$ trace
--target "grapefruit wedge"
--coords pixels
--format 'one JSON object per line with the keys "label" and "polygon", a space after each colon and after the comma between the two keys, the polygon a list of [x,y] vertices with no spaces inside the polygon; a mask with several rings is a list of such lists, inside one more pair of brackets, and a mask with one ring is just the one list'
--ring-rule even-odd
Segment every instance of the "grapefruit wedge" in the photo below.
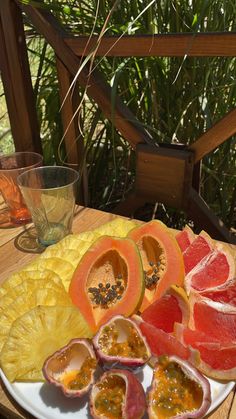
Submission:
{"label": "grapefruit wedge", "polygon": [[234,277],[235,273],[235,264],[234,259],[228,247],[223,245],[219,245],[206,256],[186,275],[185,280],[185,287],[188,294],[192,288],[199,291],[201,291],[219,286],[226,282],[228,280]]}
{"label": "grapefruit wedge", "polygon": [[177,322],[187,325],[189,320],[190,313],[188,299],[186,294],[183,288],[176,286],[172,286],[164,295],[154,302],[142,312],[141,316],[144,321],[150,324],[159,329],[161,329],[168,333],[172,333],[174,329],[174,323]]}
{"label": "grapefruit wedge", "polygon": [[183,255],[185,270],[185,274],[187,275],[199,262],[213,250],[214,246],[213,242],[210,237],[206,232],[202,231],[184,252]]}
{"label": "grapefruit wedge", "polygon": [[136,315],[132,317],[137,323],[142,333],[146,338],[148,344],[151,350],[153,356],[156,357],[163,355],[175,355],[185,360],[193,361],[196,366],[200,360],[198,351],[189,348],[177,340],[175,336],[165,332],[142,320],[139,316]]}
{"label": "grapefruit wedge", "polygon": [[202,296],[212,300],[220,303],[232,305],[236,307],[236,278],[235,278],[228,280],[223,284],[214,288],[211,288],[204,291],[199,292]]}
{"label": "grapefruit wedge", "polygon": [[220,342],[229,343],[233,343],[233,341],[236,346],[236,308],[230,305],[217,302],[201,296],[199,293],[191,292],[189,297],[190,311],[190,316],[189,327],[192,329],[197,330],[206,334],[211,338],[219,340]]}
{"label": "grapefruit wedge", "polygon": [[205,333],[190,329],[181,324],[177,323],[175,325],[175,337],[184,345],[196,349],[200,354],[200,361],[197,366],[200,371],[209,377],[220,380],[236,380],[236,343],[223,343],[214,338],[210,337]]}
{"label": "grapefruit wedge", "polygon": [[190,245],[194,240],[195,238],[195,236],[193,232],[190,227],[186,225],[183,230],[177,233],[175,237],[182,252],[184,252]]}

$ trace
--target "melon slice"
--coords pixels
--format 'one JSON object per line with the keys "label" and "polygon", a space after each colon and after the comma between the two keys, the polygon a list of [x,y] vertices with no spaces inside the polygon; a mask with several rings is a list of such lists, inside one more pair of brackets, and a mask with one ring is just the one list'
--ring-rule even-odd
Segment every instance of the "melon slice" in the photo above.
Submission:
{"label": "melon slice", "polygon": [[185,280],[185,287],[188,293],[192,289],[199,291],[205,290],[209,288],[213,288],[223,284],[228,280],[234,277],[235,273],[235,264],[234,259],[228,247],[221,245],[216,245],[216,248],[213,250],[206,256],[186,275]]}
{"label": "melon slice", "polygon": [[172,333],[174,329],[174,323],[177,322],[187,325],[189,320],[189,315],[190,315],[188,299],[186,294],[183,288],[175,286],[172,286],[164,295],[154,302],[142,312],[141,316],[144,321],[158,328],[163,330],[168,333]]}
{"label": "melon slice", "polygon": [[197,368],[203,373],[212,378],[220,380],[236,380],[236,343],[223,343],[214,338],[210,337],[205,333],[190,329],[181,324],[177,323],[175,325],[175,334],[177,338],[182,344],[196,349],[200,354],[200,363],[198,363]]}
{"label": "melon slice", "polygon": [[194,240],[195,238],[195,236],[193,232],[190,227],[186,225],[183,230],[177,233],[175,237],[182,252],[184,252],[190,245]]}
{"label": "melon slice", "polygon": [[236,278],[234,278],[227,281],[223,284],[217,287],[211,288],[207,290],[200,292],[202,296],[217,302],[223,303],[235,306],[236,308]]}
{"label": "melon slice", "polygon": [[177,285],[182,286],[184,281],[184,267],[182,254],[177,242],[174,237],[169,231],[165,224],[158,220],[153,220],[131,230],[128,235],[137,245],[141,256],[145,278],[145,293],[142,305],[139,311],[142,311],[153,302],[162,296],[171,285]]}
{"label": "melon slice", "polygon": [[144,293],[144,283],[141,259],[137,247],[133,241],[127,238],[118,238],[107,236],[102,236],[94,243],[83,256],[73,276],[69,289],[69,293],[73,302],[78,308],[94,332],[104,323],[111,319],[115,315],[121,314],[127,317],[137,311],[141,304]]}
{"label": "melon slice", "polygon": [[214,246],[213,242],[210,237],[206,232],[202,231],[184,252],[183,255],[185,270],[185,274],[188,274],[201,260],[213,250]]}
{"label": "melon slice", "polygon": [[189,297],[190,311],[190,316],[189,327],[192,329],[197,330],[206,334],[210,337],[218,340],[222,342],[232,343],[236,344],[236,307],[227,304],[223,304],[218,302],[213,301],[207,298],[201,296],[199,293],[191,292]]}

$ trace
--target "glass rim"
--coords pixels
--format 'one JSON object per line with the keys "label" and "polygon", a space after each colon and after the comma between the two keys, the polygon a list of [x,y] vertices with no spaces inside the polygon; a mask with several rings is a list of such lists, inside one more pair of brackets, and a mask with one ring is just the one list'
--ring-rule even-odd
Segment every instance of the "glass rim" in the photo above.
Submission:
{"label": "glass rim", "polygon": [[[17,183],[20,188],[31,189],[31,190],[40,191],[46,191],[55,190],[53,191],[60,189],[73,185],[78,181],[80,174],[79,172],[71,168],[64,166],[54,166],[50,165],[52,166],[43,166],[32,168],[20,174],[17,178]],[[75,179],[71,181],[70,181],[64,185],[56,187],[43,188],[41,187],[34,187],[23,185],[21,185],[20,181],[22,180],[19,178],[22,178],[31,172],[40,172],[48,170],[49,169],[50,171],[63,169],[65,171],[72,173],[75,175]]]}
{"label": "glass rim", "polygon": [[9,172],[11,172],[21,170],[27,168],[27,171],[34,167],[34,166],[39,164],[40,161],[43,162],[43,155],[39,153],[31,151],[24,151],[20,152],[16,152],[5,154],[0,155],[0,160],[6,160],[13,157],[21,155],[32,155],[40,157],[40,160],[37,161],[26,166],[19,165],[21,166],[18,167],[5,169],[0,167],[0,171]]}

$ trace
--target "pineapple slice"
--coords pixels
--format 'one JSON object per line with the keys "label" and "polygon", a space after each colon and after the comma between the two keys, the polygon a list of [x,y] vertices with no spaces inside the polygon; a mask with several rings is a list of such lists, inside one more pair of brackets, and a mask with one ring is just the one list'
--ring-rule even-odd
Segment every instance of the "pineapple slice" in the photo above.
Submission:
{"label": "pineapple slice", "polygon": [[92,338],[92,333],[88,325],[80,313],[78,309],[72,306],[68,307],[54,306],[38,306],[24,314],[13,322],[7,339],[0,354],[0,364],[3,371],[10,382],[17,381],[45,381],[42,372],[42,367],[46,358],[65,345],[73,338]]}
{"label": "pineapple slice", "polygon": [[137,227],[137,223],[133,221],[121,218],[117,218],[101,226],[93,231],[99,234],[99,236],[104,235],[114,236],[119,237],[126,237],[129,231],[135,227]]}
{"label": "pineapple slice", "polygon": [[33,279],[37,281],[41,281],[42,279],[46,279],[54,281],[57,284],[62,287],[62,282],[60,277],[54,272],[48,269],[41,271],[38,270],[22,271],[13,274],[1,285],[0,292],[0,298],[4,295],[10,290],[21,283],[26,279]]}
{"label": "pineapple slice", "polygon": [[68,306],[72,305],[71,301],[68,295],[65,291],[56,291],[55,289],[45,288],[35,289],[31,294],[27,293],[23,294],[19,296],[9,305],[8,305],[4,311],[0,313],[0,322],[1,326],[0,331],[0,352],[4,344],[9,333],[11,327],[14,321],[19,317],[28,311],[35,307],[39,305],[50,306],[56,305],[63,306]]}
{"label": "pineapple slice", "polygon": [[41,271],[44,271],[45,269],[49,269],[59,275],[66,290],[67,291],[69,287],[71,280],[73,274],[75,269],[73,265],[68,261],[62,259],[58,257],[54,257],[44,258],[39,257],[36,259],[24,268],[23,271],[28,271],[33,269]]}
{"label": "pineapple slice", "polygon": [[43,305],[50,306],[55,305],[64,306],[68,306],[72,305],[72,302],[70,298],[68,293],[62,290],[58,291],[56,291],[53,289],[49,289],[39,288],[32,293],[32,297],[33,295],[35,299],[35,305]]}
{"label": "pineapple slice", "polygon": [[53,257],[57,257],[64,260],[69,262],[73,265],[74,269],[76,268],[81,258],[81,254],[76,250],[74,249],[64,249],[50,248],[50,247],[39,257],[42,259],[47,259]]}
{"label": "pineapple slice", "polygon": [[7,307],[9,305],[13,303],[17,297],[23,294],[27,295],[40,287],[41,288],[50,288],[56,291],[65,291],[63,286],[57,285],[54,281],[45,279],[39,282],[29,278],[30,279],[26,279],[21,283],[15,287],[11,289],[1,298],[0,299],[0,313],[4,311]]}

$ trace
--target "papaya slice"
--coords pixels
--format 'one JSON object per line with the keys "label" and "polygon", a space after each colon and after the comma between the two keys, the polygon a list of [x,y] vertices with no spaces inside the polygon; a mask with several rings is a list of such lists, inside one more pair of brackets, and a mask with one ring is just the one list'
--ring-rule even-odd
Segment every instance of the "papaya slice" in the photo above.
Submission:
{"label": "papaya slice", "polygon": [[168,230],[164,223],[158,220],[154,220],[135,228],[128,233],[128,237],[132,239],[137,245],[140,252],[143,266],[145,283],[145,293],[140,310],[141,312],[148,306],[163,295],[168,288],[172,285],[176,285],[183,286],[184,280],[184,266],[182,253],[175,238]]}
{"label": "papaya slice", "polygon": [[145,289],[141,257],[135,243],[128,238],[119,238],[108,236],[102,236],[94,243],[83,256],[77,268],[74,273],[70,284],[69,291],[72,301],[78,308],[94,332],[104,323],[111,319],[115,315],[121,314],[128,317],[139,309],[143,299]]}

